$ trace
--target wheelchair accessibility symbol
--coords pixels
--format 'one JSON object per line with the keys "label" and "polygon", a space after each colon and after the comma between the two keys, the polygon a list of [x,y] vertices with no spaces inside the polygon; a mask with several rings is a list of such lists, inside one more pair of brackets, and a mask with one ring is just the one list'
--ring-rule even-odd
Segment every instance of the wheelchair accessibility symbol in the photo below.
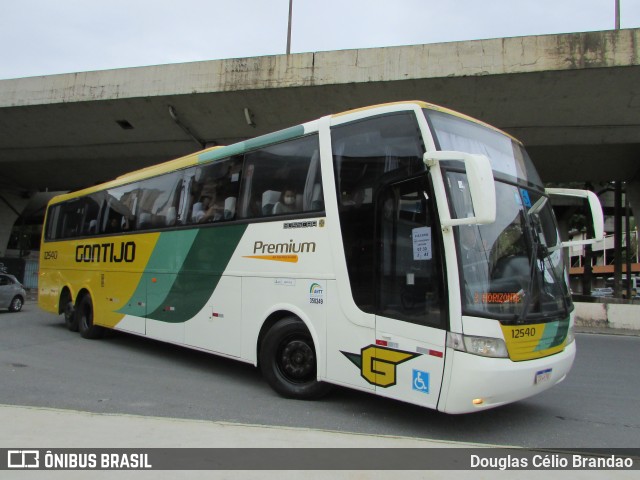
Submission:
{"label": "wheelchair accessibility symbol", "polygon": [[417,370],[413,369],[413,377],[412,388],[423,393],[429,393],[429,373],[427,372]]}

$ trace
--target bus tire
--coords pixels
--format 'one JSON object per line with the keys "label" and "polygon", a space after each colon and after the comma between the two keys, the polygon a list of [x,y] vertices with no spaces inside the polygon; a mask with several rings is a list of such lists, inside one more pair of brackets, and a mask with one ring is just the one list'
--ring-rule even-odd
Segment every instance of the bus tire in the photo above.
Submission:
{"label": "bus tire", "polygon": [[259,358],[261,372],[268,383],[277,393],[286,398],[305,399],[316,399],[326,394],[331,390],[331,385],[317,381],[317,365],[315,347],[311,336],[304,323],[295,317],[286,317],[279,321],[269,329],[265,336],[261,346]]}
{"label": "bus tire", "polygon": [[64,312],[64,318],[65,324],[68,329],[73,332],[78,332],[78,318],[75,311],[75,307],[73,301],[69,301],[65,303]]}
{"label": "bus tire", "polygon": [[94,313],[91,295],[87,294],[82,297],[76,312],[79,330],[82,337],[88,339],[98,339],[102,337],[104,333],[104,328],[93,324]]}

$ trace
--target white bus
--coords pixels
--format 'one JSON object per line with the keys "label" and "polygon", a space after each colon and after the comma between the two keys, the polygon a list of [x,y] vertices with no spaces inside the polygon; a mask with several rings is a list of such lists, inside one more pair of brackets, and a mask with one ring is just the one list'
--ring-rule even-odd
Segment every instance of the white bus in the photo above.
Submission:
{"label": "white bus", "polygon": [[565,379],[574,361],[573,308],[561,240],[548,198],[549,193],[583,196],[594,209],[594,229],[602,236],[602,213],[596,197],[587,191],[546,191],[521,143],[499,130],[463,115],[426,103],[415,101],[374,106],[330,116],[230,146],[213,148],[120,177],[114,181],[53,199],[48,207],[40,262],[39,305],[47,311],[64,314],[66,325],[87,338],[99,338],[107,327],[149,337],[255,364],[278,394],[295,398],[319,398],[335,384],[451,413],[474,412],[532,396]]}

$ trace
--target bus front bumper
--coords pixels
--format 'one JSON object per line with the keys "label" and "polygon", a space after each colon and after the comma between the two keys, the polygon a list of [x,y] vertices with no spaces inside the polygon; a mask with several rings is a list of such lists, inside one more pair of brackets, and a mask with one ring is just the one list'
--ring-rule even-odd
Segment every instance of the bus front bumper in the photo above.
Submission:
{"label": "bus front bumper", "polygon": [[524,399],[542,392],[564,380],[574,361],[576,352],[576,342],[574,341],[561,352],[539,359],[516,362],[503,358],[487,358],[447,348],[447,359],[453,362],[447,390],[443,390],[438,406],[438,410],[452,414],[473,412],[492,408]]}

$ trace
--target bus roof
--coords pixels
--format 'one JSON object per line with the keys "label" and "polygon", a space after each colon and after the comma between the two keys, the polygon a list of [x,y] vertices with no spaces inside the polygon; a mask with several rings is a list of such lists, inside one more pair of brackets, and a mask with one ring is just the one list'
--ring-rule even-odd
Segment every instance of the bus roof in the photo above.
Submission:
{"label": "bus roof", "polygon": [[523,143],[508,133],[499,129],[494,126],[481,121],[477,119],[451,109],[419,100],[414,100],[410,101],[403,101],[380,104],[359,108],[332,115],[333,118],[344,116],[382,107],[387,107],[397,105],[417,105],[419,108],[432,110],[444,113],[472,122],[500,133],[510,138],[520,144]]}
{"label": "bus roof", "polygon": [[[113,187],[123,185],[172,171],[178,170],[203,163],[208,163],[234,155],[238,155],[263,146],[303,135],[306,132],[302,124],[225,146],[215,146],[155,165],[136,170],[122,175],[110,181],[80,190],[56,196],[50,202],[57,203]],[[422,109],[427,109],[442,112],[478,124],[507,136],[517,142],[521,142],[502,130],[459,112],[427,102],[416,100],[380,104],[354,109],[331,115],[334,118],[350,115],[372,110],[394,106],[416,106]]]}

